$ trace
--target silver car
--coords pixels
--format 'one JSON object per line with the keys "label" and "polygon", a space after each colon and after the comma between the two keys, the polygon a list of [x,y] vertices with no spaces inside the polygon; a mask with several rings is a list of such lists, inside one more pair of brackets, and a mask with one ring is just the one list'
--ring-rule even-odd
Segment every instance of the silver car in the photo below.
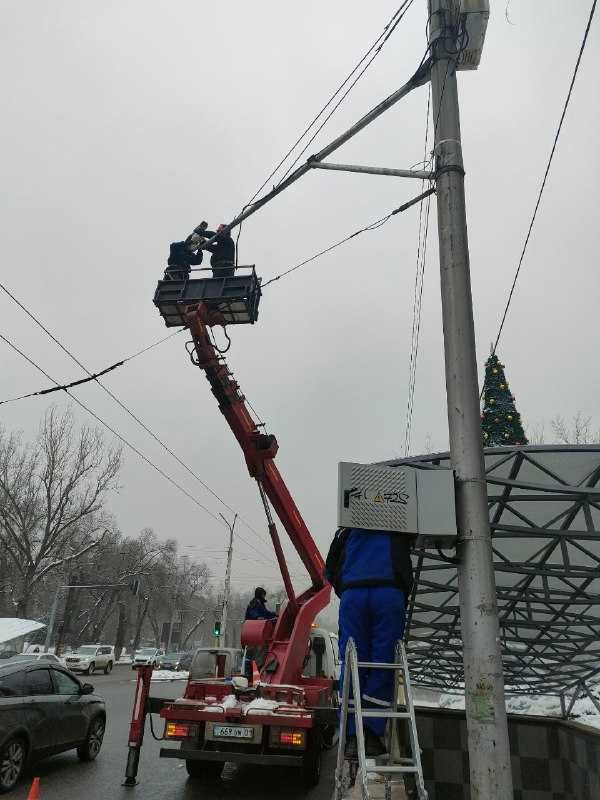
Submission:
{"label": "silver car", "polygon": [[109,674],[114,666],[115,658],[114,647],[106,645],[82,645],[73,652],[67,654],[64,661],[67,668],[73,671],[78,671],[90,675],[97,669],[102,669],[105,674]]}
{"label": "silver car", "polygon": [[144,647],[136,651],[132,660],[132,667],[134,670],[136,666],[146,666],[151,665],[156,668],[160,659],[166,655],[164,650],[152,647]]}

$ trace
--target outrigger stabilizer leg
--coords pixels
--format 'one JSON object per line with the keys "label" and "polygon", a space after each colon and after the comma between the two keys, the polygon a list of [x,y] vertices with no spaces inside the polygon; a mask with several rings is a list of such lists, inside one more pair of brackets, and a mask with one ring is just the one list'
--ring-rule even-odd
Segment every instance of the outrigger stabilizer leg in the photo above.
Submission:
{"label": "outrigger stabilizer leg", "polygon": [[148,709],[148,700],[150,692],[151,678],[153,669],[152,665],[136,667],[137,675],[137,682],[128,743],[128,754],[124,781],[122,785],[126,787],[134,787],[137,783],[137,776],[141,749],[143,742],[146,717]]}

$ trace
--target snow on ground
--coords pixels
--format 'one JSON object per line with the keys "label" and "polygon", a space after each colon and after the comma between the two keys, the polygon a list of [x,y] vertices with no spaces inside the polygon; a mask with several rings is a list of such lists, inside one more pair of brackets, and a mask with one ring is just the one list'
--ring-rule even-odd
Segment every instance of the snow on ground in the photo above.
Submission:
{"label": "snow on ground", "polygon": [[[506,706],[509,713],[535,716],[560,717],[561,713],[560,703],[558,698],[550,696],[534,696],[519,695],[507,697]],[[600,729],[600,714],[589,698],[582,698],[574,704],[571,715],[574,721]],[[440,708],[465,709],[465,700],[463,694],[441,694],[438,705]]]}
{"label": "snow on ground", "polygon": [[189,673],[185,671],[161,670],[153,670],[151,681],[169,681],[187,679],[189,675]]}

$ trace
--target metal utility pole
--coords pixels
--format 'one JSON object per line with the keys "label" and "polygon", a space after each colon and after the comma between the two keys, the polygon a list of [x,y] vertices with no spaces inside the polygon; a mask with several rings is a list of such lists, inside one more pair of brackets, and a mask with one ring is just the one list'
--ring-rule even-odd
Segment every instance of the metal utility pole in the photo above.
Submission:
{"label": "metal utility pole", "polygon": [[457,25],[458,3],[454,0],[429,0],[429,25],[432,62],[431,66],[439,247],[447,397],[451,458],[456,477],[456,503],[460,562],[458,568],[470,769],[471,797],[475,800],[511,800],[513,796],[498,617],[481,434],[478,383],[470,275],[456,71],[462,37]]}
{"label": "metal utility pole", "polygon": [[229,528],[230,533],[225,581],[223,607],[222,612],[221,627],[219,639],[219,647],[226,645],[226,632],[230,595],[231,569],[233,550],[233,542],[234,530],[237,518],[237,512],[231,525],[224,516],[220,514]]}

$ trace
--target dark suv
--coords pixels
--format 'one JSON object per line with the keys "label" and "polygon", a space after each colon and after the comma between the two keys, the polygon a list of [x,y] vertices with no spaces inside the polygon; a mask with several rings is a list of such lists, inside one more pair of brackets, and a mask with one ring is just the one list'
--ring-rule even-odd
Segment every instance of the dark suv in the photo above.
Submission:
{"label": "dark suv", "polygon": [[82,761],[91,761],[99,754],[105,730],[106,716],[104,700],[95,694],[93,686],[81,682],[66,670],[58,666],[32,661],[28,663],[0,663],[0,793],[8,792],[18,783],[27,762],[75,748]]}

